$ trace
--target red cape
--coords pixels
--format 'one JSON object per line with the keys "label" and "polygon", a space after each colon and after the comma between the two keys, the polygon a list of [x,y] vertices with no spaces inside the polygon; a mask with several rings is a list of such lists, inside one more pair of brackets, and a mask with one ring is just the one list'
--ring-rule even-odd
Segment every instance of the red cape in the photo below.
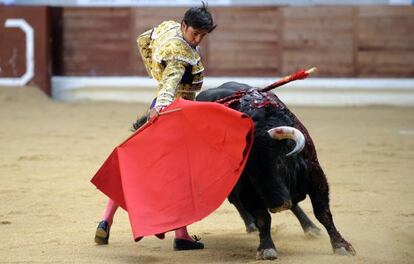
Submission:
{"label": "red cape", "polygon": [[138,240],[144,236],[159,234],[185,226],[202,219],[217,209],[226,198],[236,183],[245,165],[253,139],[253,123],[251,119],[241,113],[216,103],[204,102],[195,102],[178,99],[163,111],[182,109],[158,117],[154,122],[146,124],[139,130],[114,150],[96,174],[91,181],[94,185],[128,212],[134,238]]}

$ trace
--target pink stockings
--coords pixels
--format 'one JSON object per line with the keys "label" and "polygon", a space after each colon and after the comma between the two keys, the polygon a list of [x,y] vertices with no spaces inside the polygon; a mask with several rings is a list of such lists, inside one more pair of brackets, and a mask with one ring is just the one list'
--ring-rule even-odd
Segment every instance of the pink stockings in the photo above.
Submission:
{"label": "pink stockings", "polygon": [[104,213],[102,217],[102,220],[104,220],[108,222],[109,226],[111,226],[113,222],[113,218],[117,209],[118,209],[119,205],[114,202],[113,200],[109,199],[105,209]]}
{"label": "pink stockings", "polygon": [[[119,206],[119,205],[114,202],[113,200],[109,199],[104,212],[104,213],[101,219],[108,222],[109,226],[111,226],[113,222],[113,218]],[[184,226],[175,230],[175,238],[179,239],[183,239],[193,241],[193,240],[188,233],[187,228],[188,227]]]}
{"label": "pink stockings", "polygon": [[175,238],[179,239],[183,239],[193,241],[193,240],[188,233],[187,228],[186,226],[179,228],[175,230]]}

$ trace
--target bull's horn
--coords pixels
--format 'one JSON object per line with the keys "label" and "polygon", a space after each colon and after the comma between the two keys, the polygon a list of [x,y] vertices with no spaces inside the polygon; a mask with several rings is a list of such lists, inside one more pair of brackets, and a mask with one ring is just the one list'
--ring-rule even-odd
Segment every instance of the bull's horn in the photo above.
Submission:
{"label": "bull's horn", "polygon": [[269,135],[273,138],[278,140],[285,139],[291,139],[295,141],[296,145],[294,149],[285,156],[290,156],[298,153],[303,150],[303,149],[305,145],[305,138],[302,132],[297,129],[293,127],[285,126],[279,126],[281,127],[276,127],[269,130],[268,131]]}

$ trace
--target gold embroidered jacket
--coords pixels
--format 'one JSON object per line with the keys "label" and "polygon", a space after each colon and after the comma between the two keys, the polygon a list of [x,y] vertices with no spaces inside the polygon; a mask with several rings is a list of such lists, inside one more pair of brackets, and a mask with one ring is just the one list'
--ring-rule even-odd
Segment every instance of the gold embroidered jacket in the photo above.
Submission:
{"label": "gold embroidered jacket", "polygon": [[181,30],[181,25],[174,21],[166,21],[156,27],[141,34],[137,39],[137,44],[146,69],[149,75],[153,78],[158,81],[158,89],[156,106],[165,106],[170,104],[175,98],[180,97],[190,100],[194,100],[196,92],[200,90],[203,82],[203,70],[204,70],[198,50],[191,47],[184,39]]}

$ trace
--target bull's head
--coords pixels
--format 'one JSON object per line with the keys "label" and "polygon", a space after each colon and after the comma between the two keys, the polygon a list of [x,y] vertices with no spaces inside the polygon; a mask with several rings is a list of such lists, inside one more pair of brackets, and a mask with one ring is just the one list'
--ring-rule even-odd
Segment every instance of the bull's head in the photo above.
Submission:
{"label": "bull's head", "polygon": [[[305,138],[301,131],[293,127],[284,126],[280,126],[268,130],[268,134],[274,139],[278,140],[289,139],[295,141],[295,146],[293,150],[286,154],[286,158],[297,154],[302,151],[305,146]],[[277,179],[276,180],[280,194],[279,196],[281,200],[282,204],[272,208],[268,209],[272,213],[280,212],[291,208],[292,202],[288,188],[289,180],[287,174],[295,173],[287,171],[289,168],[286,163],[284,164],[278,164],[279,167],[277,173],[284,175],[276,175]]]}
{"label": "bull's head", "polygon": [[[254,173],[249,173],[253,184],[258,192],[262,197],[266,206],[270,212],[274,213],[289,209],[292,207],[292,200],[290,190],[295,181],[296,174],[298,170],[300,159],[296,159],[295,155],[301,152],[305,145],[305,140],[304,136],[297,128],[283,126],[273,128],[267,131],[267,136],[259,136],[255,138],[258,149],[252,149],[253,159],[254,169]],[[283,139],[289,139],[294,141],[295,145],[292,150],[291,144],[288,141],[282,142]]]}

